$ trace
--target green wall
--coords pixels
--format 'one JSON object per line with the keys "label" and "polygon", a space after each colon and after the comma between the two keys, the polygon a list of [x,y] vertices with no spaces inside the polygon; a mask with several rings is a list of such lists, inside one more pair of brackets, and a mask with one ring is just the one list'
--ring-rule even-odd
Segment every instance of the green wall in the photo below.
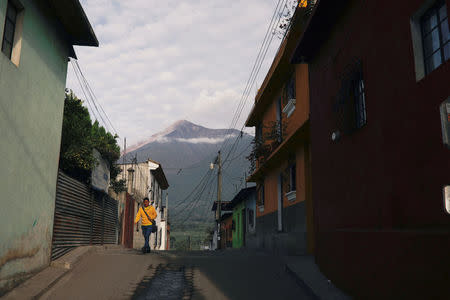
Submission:
{"label": "green wall", "polygon": [[[24,7],[24,15],[20,66],[15,65],[0,51],[0,110],[1,146],[0,164],[2,168],[1,172],[0,189],[2,193],[0,200],[0,295],[29,276],[30,272],[38,270],[48,265],[50,261],[55,195],[60,145],[67,63],[70,46],[64,41],[60,26],[44,15],[35,5],[36,1],[28,0],[20,0]],[[0,37],[3,33],[7,0],[0,0]]]}
{"label": "green wall", "polygon": [[232,239],[232,247],[235,248],[240,248],[244,246],[244,215],[242,211],[245,207],[245,204],[246,203],[242,202],[238,204],[233,208],[233,220],[235,224],[235,229],[233,230]]}

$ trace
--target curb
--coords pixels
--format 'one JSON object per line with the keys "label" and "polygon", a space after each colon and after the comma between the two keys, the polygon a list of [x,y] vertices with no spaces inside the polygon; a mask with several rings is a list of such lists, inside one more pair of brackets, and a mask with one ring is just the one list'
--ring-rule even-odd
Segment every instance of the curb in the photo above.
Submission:
{"label": "curb", "polygon": [[70,270],[68,269],[65,271],[59,276],[52,281],[49,285],[45,287],[37,294],[30,299],[34,300],[38,300],[40,298],[47,292],[55,285],[66,275],[68,274]]}
{"label": "curb", "polygon": [[286,273],[292,277],[299,287],[300,286],[312,299],[316,300],[320,300],[321,299],[313,290],[309,285],[305,283],[305,281],[301,278],[286,264],[284,264],[285,270]]}
{"label": "curb", "polygon": [[63,277],[69,273],[73,268],[84,256],[97,250],[98,246],[81,246],[69,252],[56,260],[51,262],[50,265],[27,280],[10,291],[2,297],[2,300],[23,299],[38,299],[41,297],[60,281]]}

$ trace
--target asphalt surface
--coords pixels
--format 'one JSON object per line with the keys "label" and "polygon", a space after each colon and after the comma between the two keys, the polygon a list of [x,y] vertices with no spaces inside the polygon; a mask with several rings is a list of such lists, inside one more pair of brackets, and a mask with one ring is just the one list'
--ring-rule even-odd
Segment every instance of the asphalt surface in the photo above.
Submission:
{"label": "asphalt surface", "polygon": [[161,300],[166,299],[312,299],[309,293],[298,285],[294,279],[286,273],[283,265],[275,258],[262,253],[239,251],[213,251],[181,252],[171,251],[143,254],[135,250],[119,249],[110,249],[91,253],[87,255],[66,275],[39,299],[157,299]]}

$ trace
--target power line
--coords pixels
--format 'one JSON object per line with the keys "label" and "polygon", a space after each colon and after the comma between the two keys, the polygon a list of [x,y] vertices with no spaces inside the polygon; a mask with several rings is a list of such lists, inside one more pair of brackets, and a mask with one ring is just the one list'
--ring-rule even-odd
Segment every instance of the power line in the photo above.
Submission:
{"label": "power line", "polygon": [[[230,126],[227,130],[226,135],[228,135],[239,119],[254,83],[259,72],[275,33],[273,30],[277,27],[281,19],[282,14],[286,6],[287,0],[284,0],[284,4],[279,8],[280,4],[282,0],[279,0],[276,6],[263,41],[247,82],[243,93],[231,122]],[[231,147],[224,161],[224,164],[229,157],[235,150],[239,141],[242,137],[242,135],[238,135]],[[185,201],[194,193],[203,182],[208,173],[208,171],[197,185],[186,198],[181,201],[177,206],[181,205]],[[209,185],[208,181],[204,181],[206,182],[196,195],[201,196],[207,185]],[[225,139],[220,147],[221,151],[225,149],[230,139]],[[191,208],[189,214],[201,198],[199,197],[191,202]],[[274,19],[278,13],[278,20],[275,26]],[[181,222],[182,224],[188,219],[189,215]],[[272,33],[270,40],[268,38],[271,31]],[[245,123],[242,127],[241,132],[245,126]],[[188,210],[189,204],[186,207]]]}
{"label": "power line", "polygon": [[208,170],[201,179],[199,183],[194,188],[186,197],[175,205],[172,209],[175,209],[181,205],[190,198],[190,197],[197,189],[203,182],[212,171],[213,170]]}
{"label": "power line", "polygon": [[[78,62],[78,60],[75,60],[71,59],[72,64],[77,68],[81,76],[82,81],[90,97],[95,109],[100,117],[103,123],[109,132],[108,126],[109,128],[109,125],[114,133],[114,134],[118,135],[118,133],[107,114],[106,113],[103,108],[95,94],[92,88],[84,75]],[[103,117],[103,114],[108,122],[108,124]],[[98,107],[100,107],[99,111]]]}
{"label": "power line", "polygon": [[[273,22],[273,17],[270,24],[269,23],[268,32],[270,32],[269,29],[272,28],[272,34],[270,38],[266,44],[265,50],[260,49],[260,53],[264,53],[261,59],[256,61],[255,62],[254,69],[257,71],[252,72],[249,79],[247,83],[248,88],[245,89],[241,99],[241,103],[245,103],[250,93],[252,87],[260,70],[263,63],[269,47],[272,41],[275,34],[275,28],[277,28],[279,24],[286,5],[287,0],[285,0],[281,8],[277,10],[279,5],[280,1],[279,1],[275,10],[274,15],[278,14],[278,20],[275,25]],[[235,125],[241,114],[243,109],[244,105],[240,106],[239,105],[232,123],[232,127]],[[225,162],[234,149],[236,144],[239,142],[237,137],[227,156]],[[225,140],[220,149],[224,148]],[[244,123],[240,131],[242,131],[245,126]],[[261,57],[260,54],[257,56]],[[267,38],[267,31],[266,36]],[[263,43],[264,46],[264,40]]]}
{"label": "power line", "polygon": [[[261,53],[262,53],[267,41],[267,39],[273,25],[273,22],[279,8],[278,8],[282,0],[278,0],[277,4],[268,27],[265,34],[263,41],[261,45],[257,56],[253,65],[253,67],[250,73],[249,79],[247,81],[244,91],[232,120],[230,125],[229,130],[234,127],[240,115],[239,110],[243,111],[242,110],[245,102],[246,96],[251,89],[253,85],[254,79],[257,75],[255,73],[256,67],[261,57]],[[220,149],[224,149],[225,140]],[[267,44],[268,49],[269,44]]]}
{"label": "power line", "polygon": [[76,60],[70,60],[74,61],[74,65],[77,69],[80,75],[82,83],[87,92],[88,95],[93,104],[96,111],[97,111],[98,115],[103,123],[106,129],[109,131],[108,127],[106,126],[108,125],[105,121],[97,106],[90,90],[88,87],[87,82]]}
{"label": "power line", "polygon": [[206,184],[205,184],[203,188],[196,198],[196,200],[194,200],[190,209],[188,213],[185,218],[179,224],[179,225],[183,225],[190,217],[192,212],[195,208],[196,206],[200,201],[202,197],[203,193],[205,190],[207,185],[210,185],[213,180],[214,177],[211,177],[210,181]]}
{"label": "power line", "polygon": [[89,99],[86,94],[84,85],[82,83],[80,76],[77,72],[77,70],[73,62],[73,60],[70,60],[70,61],[72,65],[72,69],[77,78],[78,82],[87,102],[92,114],[94,117],[94,119],[97,119],[97,116],[96,116],[94,111],[92,107]]}
{"label": "power line", "polygon": [[[264,51],[263,59],[260,62],[256,72],[254,73],[256,74],[253,78],[251,85],[252,87],[256,77],[259,72],[262,65],[262,63],[267,53],[269,47],[267,46]],[[278,20],[276,24],[273,28],[274,30],[278,27],[285,8],[287,8],[287,0],[284,2],[283,9],[277,14],[279,15]],[[235,151],[235,147],[239,141],[239,140],[237,137],[227,156],[224,161],[225,162],[233,151]],[[273,31],[269,41],[268,44],[269,46],[272,41],[275,34],[275,32]],[[293,21],[293,18],[291,18],[290,22],[287,29],[285,33],[285,35],[290,28]],[[277,55],[279,51],[284,40],[284,37],[279,46],[277,53]],[[241,129],[241,132],[244,128],[246,124],[244,123]],[[247,99],[249,92],[248,92],[245,99]]]}

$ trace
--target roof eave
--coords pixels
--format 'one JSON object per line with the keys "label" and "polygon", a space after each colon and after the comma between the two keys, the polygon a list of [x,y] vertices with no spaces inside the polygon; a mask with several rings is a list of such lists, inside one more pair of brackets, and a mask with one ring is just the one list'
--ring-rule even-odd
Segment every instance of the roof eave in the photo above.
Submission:
{"label": "roof eave", "polygon": [[56,16],[63,26],[70,37],[70,42],[72,45],[83,46],[91,46],[98,47],[99,43],[94,31],[85,13],[79,0],[46,0],[48,4],[52,7]]}
{"label": "roof eave", "polygon": [[305,29],[297,43],[296,47],[291,56],[290,61],[293,64],[303,62],[304,60],[309,61],[316,52],[317,47],[322,44],[326,36],[332,28],[331,24],[334,24],[341,13],[346,7],[349,1],[345,0],[344,1],[326,0],[318,0],[306,25]]}
{"label": "roof eave", "polygon": [[158,182],[158,183],[162,190],[164,190],[168,189],[169,185],[166,177],[163,170],[161,165],[159,165],[159,167],[150,171],[154,174]]}

